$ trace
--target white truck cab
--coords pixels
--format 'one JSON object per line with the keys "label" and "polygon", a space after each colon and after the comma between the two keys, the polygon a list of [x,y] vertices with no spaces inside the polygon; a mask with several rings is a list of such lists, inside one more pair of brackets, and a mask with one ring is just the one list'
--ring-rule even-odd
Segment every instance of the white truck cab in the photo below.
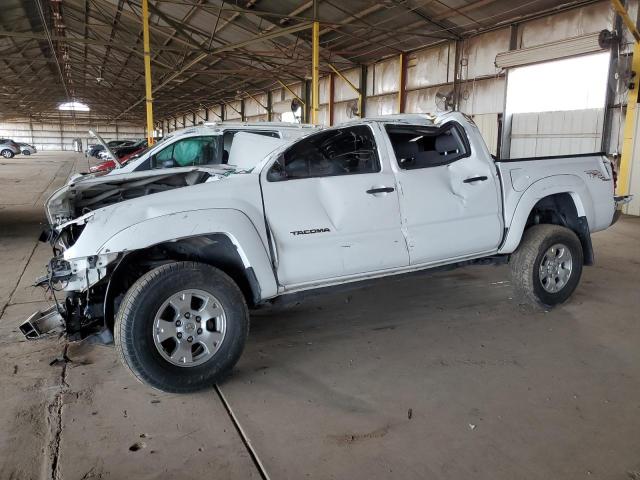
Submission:
{"label": "white truck cab", "polygon": [[[494,160],[474,123],[463,114],[452,112],[433,115],[402,115],[358,120],[289,140],[244,132],[237,132],[226,164],[198,164],[79,179],[56,192],[46,204],[50,227],[47,237],[55,250],[47,274],[35,283],[67,295],[51,312],[37,312],[20,327],[29,339],[52,329],[62,329],[75,340],[97,333],[107,340],[113,338],[124,364],[142,381],[165,391],[186,392],[209,387],[230,370],[240,356],[248,333],[249,308],[290,298],[299,291],[308,294],[323,288],[443,266],[460,266],[476,263],[509,263],[517,297],[546,308],[566,301],[578,285],[583,266],[595,262],[590,233],[607,228],[615,219],[616,204],[629,199],[614,197],[614,177],[610,161],[600,153],[540,158]],[[177,149],[181,139],[161,143],[146,160],[156,166],[167,148]],[[191,138],[204,131],[196,128],[179,138]]]}

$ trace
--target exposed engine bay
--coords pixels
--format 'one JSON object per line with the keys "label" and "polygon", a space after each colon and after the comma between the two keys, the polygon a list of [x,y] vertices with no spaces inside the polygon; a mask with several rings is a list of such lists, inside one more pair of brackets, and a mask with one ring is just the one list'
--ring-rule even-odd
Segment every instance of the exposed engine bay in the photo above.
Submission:
{"label": "exposed engine bay", "polygon": [[72,179],[65,187],[54,193],[47,203],[46,210],[50,226],[55,227],[87,214],[96,209],[138,197],[202,183],[217,178],[217,174],[230,172],[233,168],[222,166],[214,167],[192,167],[171,169],[170,173],[166,170],[148,171],[124,175],[91,176],[87,175]]}

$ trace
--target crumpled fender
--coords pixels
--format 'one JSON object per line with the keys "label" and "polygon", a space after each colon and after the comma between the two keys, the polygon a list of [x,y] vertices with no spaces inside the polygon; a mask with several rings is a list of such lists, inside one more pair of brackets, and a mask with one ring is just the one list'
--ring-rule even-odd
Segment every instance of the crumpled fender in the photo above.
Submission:
{"label": "crumpled fender", "polygon": [[239,210],[227,208],[214,208],[167,213],[147,218],[118,230],[113,228],[117,221],[113,216],[123,214],[118,207],[127,208],[128,201],[109,208],[101,212],[97,211],[76,243],[65,252],[65,258],[69,259],[104,254],[122,253],[150,247],[158,244],[206,234],[223,234],[229,237],[235,246],[246,268],[252,267],[260,284],[262,299],[277,295],[277,286],[267,250],[256,227],[246,214]]}
{"label": "crumpled fender", "polygon": [[562,193],[568,193],[572,198],[576,208],[578,216],[586,216],[590,225],[594,217],[594,211],[593,202],[587,186],[578,175],[563,174],[565,175],[554,175],[540,179],[529,186],[520,197],[515,205],[505,205],[505,219],[511,219],[510,225],[507,221],[508,229],[507,235],[498,253],[511,253],[519,246],[529,214],[537,202],[543,198],[552,195]]}

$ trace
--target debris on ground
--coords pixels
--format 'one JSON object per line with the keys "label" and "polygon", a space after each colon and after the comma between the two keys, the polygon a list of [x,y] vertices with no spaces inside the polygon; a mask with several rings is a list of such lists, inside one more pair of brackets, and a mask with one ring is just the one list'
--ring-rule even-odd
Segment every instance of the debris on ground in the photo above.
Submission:
{"label": "debris on ground", "polygon": [[62,354],[62,356],[54,358],[48,365],[53,366],[57,364],[61,364],[72,363],[72,360],[67,356],[66,351]]}

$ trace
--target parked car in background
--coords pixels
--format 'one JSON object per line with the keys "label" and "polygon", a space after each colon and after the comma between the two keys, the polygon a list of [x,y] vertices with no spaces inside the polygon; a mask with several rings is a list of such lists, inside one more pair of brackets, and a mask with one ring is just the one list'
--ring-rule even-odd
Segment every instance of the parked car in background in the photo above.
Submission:
{"label": "parked car in background", "polygon": [[5,158],[11,158],[16,155],[21,153],[20,147],[17,143],[10,139],[6,139],[0,138],[0,154]]}
{"label": "parked car in background", "polygon": [[[115,146],[110,146],[109,148],[112,153],[116,154],[119,159],[126,155],[132,152],[143,150],[147,145],[147,140],[143,139],[145,140],[131,141]],[[111,160],[111,156],[107,151],[103,149],[98,154],[97,158],[101,160],[106,161]]]}
{"label": "parked car in background", "polygon": [[22,154],[27,155],[29,155],[37,153],[37,151],[36,147],[30,144],[25,143],[21,143],[19,142],[18,144]]}
{"label": "parked car in background", "polygon": [[[130,160],[138,158],[142,154],[146,152],[148,143],[147,140],[142,140],[129,146],[122,146],[111,149],[113,153],[117,156],[119,163],[123,166],[127,164]],[[113,159],[109,158],[102,162],[89,168],[90,173],[108,172],[118,167]],[[108,158],[108,154],[108,153],[104,150],[99,153],[105,153]]]}
{"label": "parked car in background", "polygon": [[[103,146],[101,143],[88,145],[86,152],[86,156],[93,157],[97,158],[99,153],[104,150],[104,145]],[[110,148],[120,146],[125,144],[134,143],[129,140],[112,140],[107,142],[107,144]]]}

